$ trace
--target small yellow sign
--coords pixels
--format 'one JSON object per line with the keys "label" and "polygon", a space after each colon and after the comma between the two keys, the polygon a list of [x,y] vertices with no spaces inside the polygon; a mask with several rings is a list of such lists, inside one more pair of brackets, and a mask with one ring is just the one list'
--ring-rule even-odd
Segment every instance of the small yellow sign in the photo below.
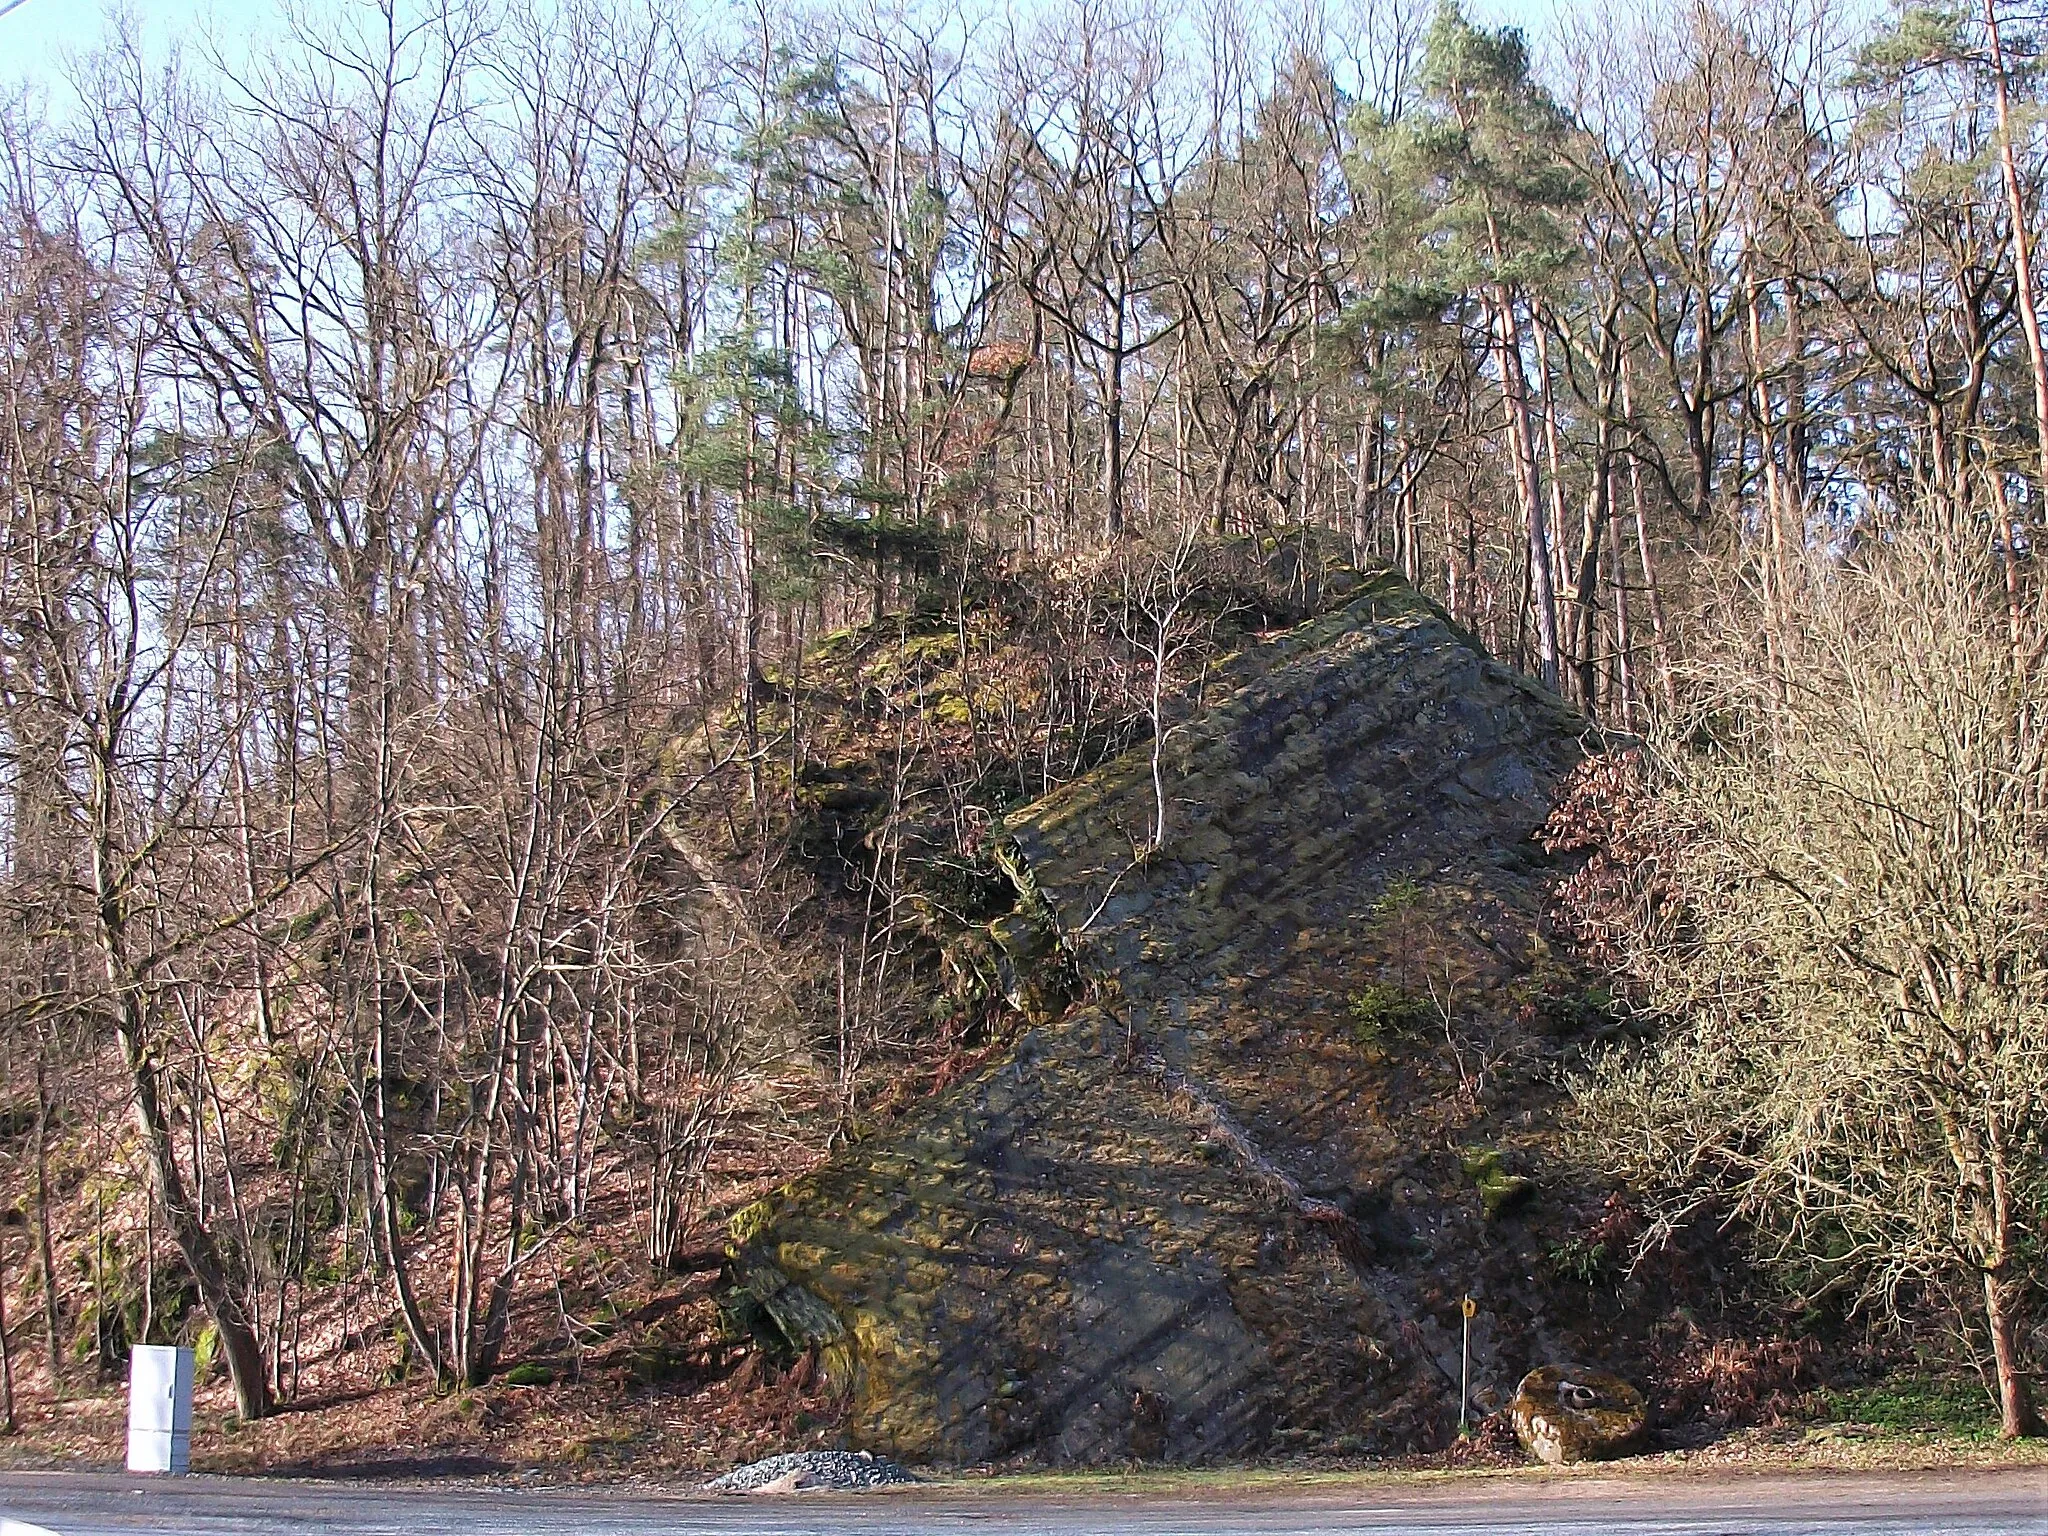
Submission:
{"label": "small yellow sign", "polygon": [[1477,1310],[1477,1303],[1468,1296],[1463,1299],[1462,1306],[1463,1316],[1468,1319],[1475,1317]]}

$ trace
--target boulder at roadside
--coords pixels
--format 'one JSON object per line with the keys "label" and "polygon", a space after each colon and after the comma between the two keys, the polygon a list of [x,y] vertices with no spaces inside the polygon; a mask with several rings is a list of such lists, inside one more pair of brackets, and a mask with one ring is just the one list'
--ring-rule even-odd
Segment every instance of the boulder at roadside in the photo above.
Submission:
{"label": "boulder at roadside", "polygon": [[1648,1404],[1642,1392],[1611,1372],[1570,1365],[1550,1365],[1537,1368],[1524,1377],[1507,1409],[1519,1442],[1534,1458],[1551,1465],[1611,1458],[1638,1449],[1648,1425]]}

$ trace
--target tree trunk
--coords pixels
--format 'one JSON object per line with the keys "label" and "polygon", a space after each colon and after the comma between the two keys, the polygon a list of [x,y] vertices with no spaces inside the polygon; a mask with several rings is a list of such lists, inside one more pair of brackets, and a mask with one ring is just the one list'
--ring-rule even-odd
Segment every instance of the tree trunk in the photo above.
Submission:
{"label": "tree trunk", "polygon": [[1625,553],[1618,500],[1613,493],[1611,463],[1607,471],[1609,476],[1608,513],[1605,530],[1609,545],[1609,581],[1613,594],[1613,633],[1614,655],[1610,678],[1610,708],[1624,729],[1633,729],[1635,709],[1635,677],[1631,646],[1630,618]]}
{"label": "tree trunk", "polygon": [[1611,457],[1607,443],[1607,426],[1601,422],[1592,487],[1589,491],[1582,530],[1582,548],[1575,576],[1574,600],[1577,611],[1574,633],[1581,705],[1590,718],[1600,718],[1598,678],[1600,614],[1598,604],[1602,539],[1610,519]]}
{"label": "tree trunk", "polygon": [[132,992],[123,991],[118,1031],[133,1090],[135,1115],[148,1152],[157,1194],[169,1227],[218,1332],[235,1390],[238,1412],[245,1421],[265,1417],[272,1407],[260,1343],[228,1276],[217,1247],[190,1200],[175,1155],[170,1128],[158,1090],[157,1067],[142,1043],[142,1022]]}
{"label": "tree trunk", "polygon": [[2002,478],[1994,466],[1986,466],[1985,477],[1998,518],[1996,542],[2004,585],[2008,636],[2016,676],[2022,681],[2026,679],[2031,663],[2024,609],[2024,598],[2018,562],[2013,514]]}
{"label": "tree trunk", "polygon": [[1778,445],[1758,301],[1759,280],[1752,250],[1744,250],[1746,322],[1752,425],[1757,435],[1764,484],[1762,550],[1765,591],[1773,642],[1781,642],[1787,621],[1782,601],[1787,579],[1785,528],[1787,520],[1778,456]]}
{"label": "tree trunk", "polygon": [[1117,350],[1109,358],[1107,398],[1104,413],[1105,448],[1104,459],[1104,537],[1112,542],[1121,538],[1125,527],[1125,448],[1123,428],[1123,355],[1119,333]]}
{"label": "tree trunk", "polygon": [[1985,1314],[1995,1361],[2002,1433],[2007,1439],[2034,1436],[2042,1433],[2042,1423],[2034,1407],[2027,1377],[2021,1363],[2019,1300],[2022,1283],[2014,1278],[2010,1261],[1983,1271]]}
{"label": "tree trunk", "polygon": [[1694,524],[1704,529],[1713,515],[1713,452],[1706,426],[1706,406],[1695,408],[1680,401],[1686,442],[1687,458],[1692,471],[1692,499],[1689,513]]}
{"label": "tree trunk", "polygon": [[[1642,483],[1640,452],[1631,444],[1628,467],[1631,499],[1638,554],[1651,626],[1652,652],[1657,671],[1660,693],[1667,711],[1676,709],[1676,682],[1666,635],[1665,618],[1653,552],[1647,529],[1646,500]],[[1620,361],[1619,378],[1623,416],[1634,422],[1631,377],[1627,354],[1625,350]]]}
{"label": "tree trunk", "polygon": [[2048,362],[2034,293],[2025,205],[2012,132],[2009,91],[1994,0],[1984,0],[1984,13],[1992,59],[1995,110],[1999,131],[2001,171],[2007,198],[2015,278],[2016,304],[2028,350],[2036,420],[2036,431],[2042,489],[2048,494]]}
{"label": "tree trunk", "polygon": [[0,1434],[14,1434],[16,1427],[13,1368],[5,1302],[7,1276],[5,1260],[5,1229],[0,1227]]}
{"label": "tree trunk", "polygon": [[1496,313],[1496,350],[1506,402],[1528,544],[1528,577],[1531,582],[1540,674],[1545,686],[1555,692],[1560,682],[1557,611],[1547,515],[1544,506],[1525,375],[1521,355],[1521,335],[1511,290],[1504,284],[1496,284],[1494,294]]}
{"label": "tree trunk", "polygon": [[42,1308],[48,1368],[53,1392],[61,1381],[63,1360],[61,1316],[51,1228],[48,1171],[48,1126],[50,1105],[45,1059],[46,1041],[39,1036],[36,1051],[35,1187],[34,1196],[38,1258],[42,1276]]}

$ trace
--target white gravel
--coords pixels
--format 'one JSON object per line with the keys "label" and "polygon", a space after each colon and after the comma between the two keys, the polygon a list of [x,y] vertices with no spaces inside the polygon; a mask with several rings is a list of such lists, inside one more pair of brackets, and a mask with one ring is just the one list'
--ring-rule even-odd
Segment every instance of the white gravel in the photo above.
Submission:
{"label": "white gravel", "polygon": [[742,1466],[705,1485],[710,1490],[745,1493],[807,1489],[854,1490],[918,1482],[916,1477],[897,1463],[868,1453],[821,1450],[778,1455]]}

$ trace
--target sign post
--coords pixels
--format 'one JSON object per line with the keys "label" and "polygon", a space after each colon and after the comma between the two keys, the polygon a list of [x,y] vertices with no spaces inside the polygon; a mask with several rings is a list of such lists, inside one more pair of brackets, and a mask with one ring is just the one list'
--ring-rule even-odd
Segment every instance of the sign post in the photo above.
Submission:
{"label": "sign post", "polygon": [[192,1348],[139,1345],[131,1353],[130,1406],[127,1465],[130,1472],[182,1474],[188,1472],[195,1364]]}
{"label": "sign post", "polygon": [[1475,1301],[1468,1295],[1463,1298],[1461,1306],[1463,1324],[1461,1351],[1461,1373],[1460,1377],[1461,1393],[1459,1432],[1461,1438],[1467,1434],[1469,1425],[1469,1371],[1471,1326],[1477,1309]]}

